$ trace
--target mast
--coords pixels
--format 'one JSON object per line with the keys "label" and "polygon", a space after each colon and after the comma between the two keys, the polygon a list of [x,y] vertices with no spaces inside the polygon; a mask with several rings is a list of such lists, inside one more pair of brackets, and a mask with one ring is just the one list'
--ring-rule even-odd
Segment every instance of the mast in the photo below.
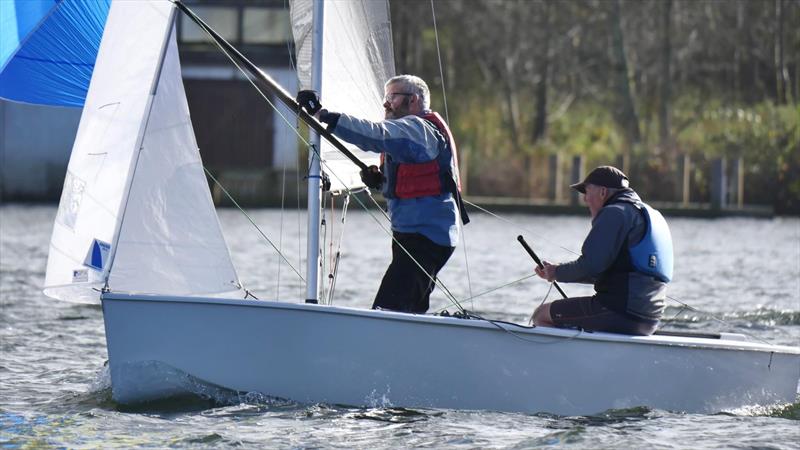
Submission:
{"label": "mast", "polygon": [[[320,136],[315,130],[310,130],[310,140],[312,148],[309,154],[308,192],[307,252],[306,292],[306,303],[318,303],[319,293],[319,273],[320,261],[319,248],[321,189],[321,170],[318,155],[320,151]],[[312,87],[317,93],[321,93],[322,75],[322,59],[324,8],[324,0],[313,0],[313,9],[312,34],[313,38],[312,47],[312,72],[311,81]]]}

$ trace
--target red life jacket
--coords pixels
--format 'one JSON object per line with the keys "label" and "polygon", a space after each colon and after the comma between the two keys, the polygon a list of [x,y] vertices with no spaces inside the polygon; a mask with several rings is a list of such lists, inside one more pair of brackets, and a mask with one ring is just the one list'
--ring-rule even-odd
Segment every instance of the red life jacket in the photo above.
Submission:
{"label": "red life jacket", "polygon": [[383,171],[387,176],[387,184],[383,193],[385,197],[405,199],[438,195],[449,192],[456,196],[461,189],[458,173],[458,163],[456,146],[450,129],[439,114],[432,111],[420,116],[433,124],[446,140],[445,148],[441,149],[438,156],[434,160],[422,163],[397,163],[382,153],[381,162]]}

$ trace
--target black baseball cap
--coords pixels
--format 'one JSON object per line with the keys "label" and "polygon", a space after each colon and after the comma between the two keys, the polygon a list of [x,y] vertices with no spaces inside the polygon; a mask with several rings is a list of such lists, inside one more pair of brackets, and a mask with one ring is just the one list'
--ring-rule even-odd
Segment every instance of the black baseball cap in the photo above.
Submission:
{"label": "black baseball cap", "polygon": [[585,194],[586,185],[589,184],[610,188],[620,189],[629,187],[629,181],[626,175],[618,169],[612,166],[600,166],[591,171],[581,183],[572,184],[570,187],[581,193]]}

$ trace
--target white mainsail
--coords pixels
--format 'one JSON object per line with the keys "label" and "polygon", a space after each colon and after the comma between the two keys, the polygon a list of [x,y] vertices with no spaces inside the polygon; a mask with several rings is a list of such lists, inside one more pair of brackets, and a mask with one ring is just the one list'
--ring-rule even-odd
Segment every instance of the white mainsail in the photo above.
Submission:
{"label": "white mainsail", "polygon": [[[329,110],[343,112],[371,120],[381,120],[384,115],[383,107],[384,83],[395,74],[394,60],[388,2],[382,0],[325,1],[323,27],[322,79],[320,96],[322,105]],[[292,25],[297,55],[297,71],[301,89],[311,89],[313,0],[294,0],[291,4]],[[330,177],[333,191],[363,186],[358,173],[359,169],[329,143],[323,142],[321,146],[323,169]],[[361,160],[368,165],[378,165],[379,155],[364,152],[348,144],[349,149]]]}
{"label": "white mainsail", "polygon": [[51,241],[44,292],[54,298],[84,301],[99,299],[98,289],[106,285],[118,292],[144,293],[155,292],[176,295],[233,295],[240,290],[238,279],[223,238],[206,181],[192,127],[182,82],[174,31],[175,6],[167,0],[147,2],[116,2],[112,4],[72,153]]}

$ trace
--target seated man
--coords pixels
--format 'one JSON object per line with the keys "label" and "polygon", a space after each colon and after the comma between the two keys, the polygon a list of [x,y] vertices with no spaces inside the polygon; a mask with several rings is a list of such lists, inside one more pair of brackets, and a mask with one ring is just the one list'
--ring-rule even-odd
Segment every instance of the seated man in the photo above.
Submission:
{"label": "seated man", "polygon": [[633,189],[629,188],[628,178],[622,171],[610,166],[602,166],[593,170],[583,182],[570,186],[583,194],[592,218],[592,227],[583,244],[580,257],[573,261],[560,264],[543,263],[543,268],[535,267],[536,274],[549,281],[594,283],[595,296],[568,298],[541,305],[534,313],[534,324],[542,326],[576,327],[591,331],[600,331],[638,335],[650,335],[655,331],[663,312],[666,287],[672,276],[672,242],[668,227],[660,213],[643,203]]}

